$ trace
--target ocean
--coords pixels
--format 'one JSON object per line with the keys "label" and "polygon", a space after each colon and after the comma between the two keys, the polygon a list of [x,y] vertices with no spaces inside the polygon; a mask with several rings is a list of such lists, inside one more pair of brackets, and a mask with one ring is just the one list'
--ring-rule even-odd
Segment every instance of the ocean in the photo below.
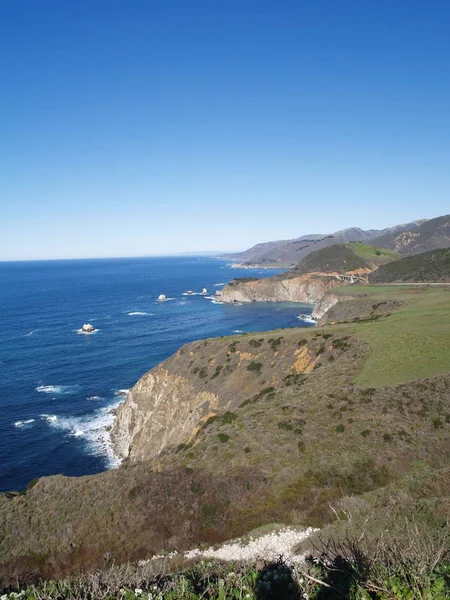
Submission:
{"label": "ocean", "polygon": [[[0,263],[0,491],[21,490],[34,478],[55,474],[78,476],[101,472],[118,464],[111,447],[107,430],[113,420],[113,410],[124,398],[123,394],[147,371],[176,351],[182,344],[202,338],[301,325],[296,317],[301,313],[311,314],[312,307],[298,304],[269,304],[227,305],[214,302],[213,293],[235,277],[253,276],[266,277],[280,271],[231,269],[226,261],[202,257],[66,260]],[[80,334],[83,323],[92,323],[97,331],[90,335]],[[200,293],[205,287],[209,296],[183,295],[188,289]],[[160,293],[170,298],[166,303],[156,301]]]}

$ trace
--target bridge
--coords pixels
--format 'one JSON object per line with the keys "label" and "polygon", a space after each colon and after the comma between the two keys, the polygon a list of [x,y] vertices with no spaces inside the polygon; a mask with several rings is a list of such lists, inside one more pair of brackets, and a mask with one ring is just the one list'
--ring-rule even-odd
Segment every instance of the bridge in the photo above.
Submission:
{"label": "bridge", "polygon": [[341,281],[351,284],[358,283],[366,283],[365,279],[361,277],[352,275],[341,274],[337,274],[335,277]]}

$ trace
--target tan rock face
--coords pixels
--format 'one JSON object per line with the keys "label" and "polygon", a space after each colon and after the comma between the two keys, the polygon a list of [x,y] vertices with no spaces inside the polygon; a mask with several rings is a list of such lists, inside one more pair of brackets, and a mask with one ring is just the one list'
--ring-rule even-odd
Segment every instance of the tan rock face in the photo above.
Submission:
{"label": "tan rock face", "polygon": [[328,290],[338,285],[343,286],[342,282],[333,277],[314,275],[305,275],[297,277],[292,277],[284,279],[269,278],[252,281],[244,281],[225,286],[222,291],[221,300],[226,303],[241,302],[287,302],[314,303],[324,297]]}
{"label": "tan rock face", "polygon": [[122,457],[134,462],[150,460],[166,452],[175,452],[180,444],[197,444],[200,430],[210,418],[239,412],[242,402],[259,396],[265,390],[286,385],[286,378],[301,373],[308,375],[314,373],[322,357],[323,338],[314,336],[311,330],[301,328],[297,330],[260,333],[213,340],[202,340],[183,347],[175,354],[143,376],[130,391],[125,401],[118,409],[111,435],[116,452]]}
{"label": "tan rock face", "polygon": [[319,324],[323,324],[321,321],[329,310],[340,301],[344,301],[346,298],[340,298],[336,295],[332,293],[328,293],[321,297],[315,305],[312,315],[312,318],[319,322]]}
{"label": "tan rock face", "polygon": [[195,390],[194,385],[188,380],[159,367],[143,376],[130,391],[125,402],[119,407],[111,435],[116,451],[121,457],[136,460],[143,460],[157,456],[164,448],[186,442],[203,416],[218,408],[218,396],[210,392]]}

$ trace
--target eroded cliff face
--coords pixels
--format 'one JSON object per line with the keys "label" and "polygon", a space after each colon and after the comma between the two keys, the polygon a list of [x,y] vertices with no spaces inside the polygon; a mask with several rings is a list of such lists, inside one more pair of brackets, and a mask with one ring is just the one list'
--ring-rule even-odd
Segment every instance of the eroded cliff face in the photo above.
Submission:
{"label": "eroded cliff face", "polygon": [[329,310],[333,307],[340,301],[342,302],[346,298],[339,297],[335,294],[331,293],[327,293],[321,298],[316,302],[312,315],[312,318],[316,320],[320,325],[326,321],[326,316]]}
{"label": "eroded cliff face", "polygon": [[285,277],[287,278],[275,277],[246,281],[236,281],[232,282],[223,288],[221,295],[221,300],[226,303],[241,302],[286,302],[315,303],[322,299],[328,292],[333,287],[345,285],[342,281],[333,276],[314,274],[309,274],[296,277]]}
{"label": "eroded cliff face", "polygon": [[206,391],[196,389],[192,382],[180,375],[173,373],[162,367],[157,368],[143,376],[130,391],[125,402],[120,405],[111,434],[116,452],[123,458],[143,460],[157,455],[168,446],[178,445],[186,440],[202,417],[219,408],[219,400],[216,394]]}
{"label": "eroded cliff face", "polygon": [[[183,347],[174,355],[144,375],[130,391],[125,401],[118,409],[111,435],[116,452],[122,457],[134,461],[150,460],[167,452],[176,452],[178,448],[196,444],[203,427],[210,421],[239,410],[243,402],[260,397],[262,393],[270,393],[279,386],[285,387],[299,375],[308,375],[317,369],[325,349],[322,338],[318,337],[308,328],[218,339],[194,342]],[[328,352],[333,352],[333,347],[329,344]]]}

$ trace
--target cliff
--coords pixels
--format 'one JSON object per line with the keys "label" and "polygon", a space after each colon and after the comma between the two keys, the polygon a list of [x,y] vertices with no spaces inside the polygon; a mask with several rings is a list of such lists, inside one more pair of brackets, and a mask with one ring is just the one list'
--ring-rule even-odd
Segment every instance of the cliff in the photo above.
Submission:
{"label": "cliff", "polygon": [[174,355],[144,375],[130,391],[125,402],[119,406],[111,435],[116,452],[123,458],[135,461],[152,459],[171,449],[195,442],[198,434],[205,424],[216,419],[218,415],[236,410],[245,399],[255,396],[267,387],[274,388],[287,377],[310,373],[319,361],[317,352],[321,345],[315,338],[302,339],[303,329],[293,335],[305,342],[299,345],[292,343],[292,337],[284,332],[246,336],[194,342],[183,347]]}
{"label": "cliff", "polygon": [[322,298],[334,287],[344,285],[342,281],[333,276],[314,274],[296,276],[290,272],[286,275],[262,279],[235,280],[223,288],[221,295],[221,300],[226,303],[241,302],[293,302],[313,304]]}

